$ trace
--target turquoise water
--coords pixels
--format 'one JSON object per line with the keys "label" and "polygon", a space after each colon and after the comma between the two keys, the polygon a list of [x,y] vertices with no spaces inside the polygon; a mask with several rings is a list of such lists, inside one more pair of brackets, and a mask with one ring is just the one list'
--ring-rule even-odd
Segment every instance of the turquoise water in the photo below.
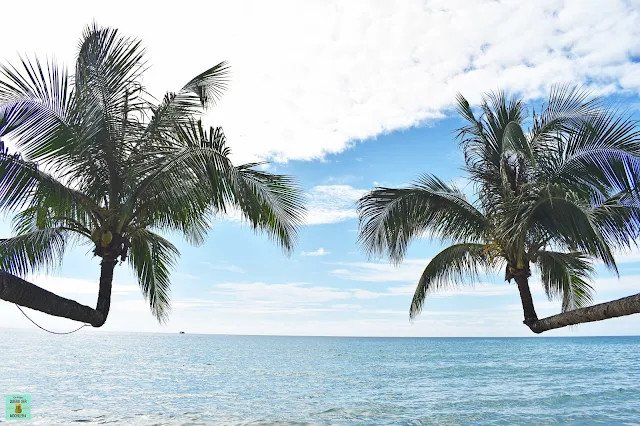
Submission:
{"label": "turquoise water", "polygon": [[329,338],[89,333],[81,332],[68,336],[52,336],[41,332],[0,330],[0,393],[31,393],[33,423],[42,425],[74,423],[148,425],[272,425],[306,424],[313,425],[542,424],[640,424],[640,337],[490,339],[486,338],[453,339]]}

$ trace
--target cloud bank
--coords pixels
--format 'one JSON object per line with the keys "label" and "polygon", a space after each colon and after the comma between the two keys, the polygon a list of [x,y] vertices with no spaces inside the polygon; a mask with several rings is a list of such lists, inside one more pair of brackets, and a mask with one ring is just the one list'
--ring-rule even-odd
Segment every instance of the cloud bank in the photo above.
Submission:
{"label": "cloud bank", "polygon": [[[247,0],[225,3],[203,3],[198,6],[199,16],[215,16],[214,26],[193,25],[190,19],[174,19],[174,10],[154,10],[154,18],[146,22],[138,17],[148,15],[148,4],[114,1],[109,9],[92,3],[66,8],[73,11],[72,24],[61,27],[48,18],[58,12],[58,3],[43,3],[29,21],[38,31],[24,32],[20,20],[4,22],[4,32],[22,35],[0,47],[0,58],[14,57],[15,52],[33,52],[72,63],[81,28],[99,15],[101,24],[119,27],[124,33],[141,38],[148,48],[151,67],[144,81],[151,92],[160,97],[166,90],[176,90],[196,74],[224,59],[234,67],[230,90],[206,121],[224,126],[231,146],[238,160],[265,158],[281,161],[316,158],[343,151],[357,141],[440,118],[447,113],[458,90],[474,102],[482,92],[499,88],[519,92],[532,99],[545,94],[553,82],[583,83],[599,93],[625,92],[631,94],[640,93],[640,3],[636,0],[542,0],[534,2],[504,2],[484,0],[410,0],[398,2],[339,1]],[[19,14],[20,3],[7,3],[4,11],[7,16]],[[171,32],[157,22],[171,22]],[[128,14],[120,13],[119,3],[127,8]]]}

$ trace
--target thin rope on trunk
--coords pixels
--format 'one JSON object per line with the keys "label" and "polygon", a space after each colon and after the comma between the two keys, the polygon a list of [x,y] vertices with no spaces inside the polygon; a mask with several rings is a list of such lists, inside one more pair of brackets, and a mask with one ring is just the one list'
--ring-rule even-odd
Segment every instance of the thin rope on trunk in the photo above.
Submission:
{"label": "thin rope on trunk", "polygon": [[16,306],[22,313],[27,319],[39,328],[49,333],[57,335],[62,335],[71,334],[78,331],[82,328],[88,326],[90,326],[90,324],[84,324],[78,328],[72,331],[68,332],[54,332],[46,329],[39,325],[28,316],[21,308],[17,303]]}

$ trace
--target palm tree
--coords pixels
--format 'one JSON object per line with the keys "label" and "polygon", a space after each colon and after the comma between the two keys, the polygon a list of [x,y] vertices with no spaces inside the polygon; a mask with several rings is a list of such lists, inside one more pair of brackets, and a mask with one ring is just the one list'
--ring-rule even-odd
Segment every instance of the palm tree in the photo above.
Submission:
{"label": "palm tree", "polygon": [[[261,171],[258,163],[233,166],[222,128],[205,129],[197,117],[219,99],[228,82],[228,66],[222,62],[192,79],[178,92],[168,93],[159,101],[154,101],[140,82],[145,68],[144,51],[139,41],[121,36],[116,29],[98,27],[94,24],[85,30],[80,43],[74,76],[52,62],[23,59],[20,67],[4,65],[0,69],[0,136],[14,140],[21,154],[0,151],[0,209],[16,212],[14,220],[15,236],[1,241],[0,250],[0,299],[55,315],[86,322],[98,328],[106,321],[110,306],[113,272],[118,261],[129,263],[154,316],[161,322],[167,319],[170,305],[170,271],[179,254],[177,248],[159,233],[179,232],[189,243],[199,244],[204,241],[210,221],[232,209],[240,212],[254,230],[265,232],[288,253],[292,250],[303,217],[302,192],[292,178]],[[95,256],[102,258],[97,306],[93,309],[46,291],[17,277],[58,265],[67,247],[80,243],[89,244]]]}
{"label": "palm tree", "polygon": [[[477,200],[469,200],[456,185],[446,183],[432,175],[424,175],[407,189],[376,188],[358,201],[360,225],[359,242],[370,255],[386,255],[396,264],[402,261],[411,240],[427,234],[453,244],[431,258],[419,280],[410,308],[411,320],[420,313],[427,295],[449,287],[471,284],[482,274],[505,270],[505,281],[517,283],[524,313],[524,323],[537,333],[560,327],[640,312],[640,295],[591,307],[593,289],[590,283],[594,270],[594,262],[599,261],[617,273],[614,251],[632,248],[640,232],[640,204],[638,196],[640,173],[640,133],[632,119],[599,99],[593,99],[582,89],[566,86],[555,86],[540,113],[529,116],[521,98],[508,98],[501,92],[484,96],[477,115],[463,96],[457,97],[457,111],[466,124],[456,132],[465,158],[465,170],[474,186]],[[539,275],[548,299],[562,301],[562,313],[539,321],[534,307],[529,284],[533,266]],[[527,119],[532,119],[529,131],[522,130]]]}

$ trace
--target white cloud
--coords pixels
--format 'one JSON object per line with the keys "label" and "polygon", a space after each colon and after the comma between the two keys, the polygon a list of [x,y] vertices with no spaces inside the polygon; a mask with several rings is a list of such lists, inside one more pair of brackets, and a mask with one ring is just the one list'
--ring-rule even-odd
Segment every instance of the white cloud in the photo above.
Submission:
{"label": "white cloud", "polygon": [[297,283],[271,284],[260,282],[252,283],[223,283],[215,285],[215,291],[211,294],[223,294],[228,296],[232,296],[237,300],[248,300],[257,301],[260,303],[294,303],[297,305],[302,305],[306,303],[315,303],[349,299],[368,299],[385,296],[382,294],[376,293],[361,289],[341,289],[332,287],[320,286],[313,286],[303,283]]}
{"label": "white cloud", "polygon": [[214,263],[207,261],[203,261],[202,264],[212,269],[226,271],[236,273],[246,273],[243,269],[236,265],[231,264],[225,261]]}
{"label": "white cloud", "polygon": [[[429,298],[434,298],[458,296],[500,296],[512,294],[518,291],[514,284],[503,283],[499,284],[495,284],[484,282],[476,283],[440,291],[428,295]],[[401,295],[413,295],[416,289],[418,278],[416,278],[416,284],[412,285],[393,287],[387,289],[388,294]]]}
{"label": "white cloud", "polygon": [[[97,298],[99,285],[98,280],[90,280],[47,275],[33,275],[26,278],[26,280],[42,288],[64,297],[71,297],[79,295],[91,295]],[[112,287],[112,295],[124,295],[132,293],[137,293],[140,291],[138,285],[127,285],[114,283]]]}
{"label": "white cloud", "polygon": [[598,294],[615,294],[621,297],[638,293],[640,293],[640,275],[627,275],[627,276],[603,278],[595,278],[594,283],[594,288]]}
{"label": "white cloud", "polygon": [[362,178],[354,175],[346,174],[347,175],[333,176],[329,176],[322,182],[325,184],[339,184],[339,185],[352,183],[356,181],[361,180]]}
{"label": "white cloud", "polygon": [[627,252],[618,253],[614,255],[617,264],[634,263],[640,262],[640,252],[637,248]]}
{"label": "white cloud", "polygon": [[181,278],[191,280],[198,280],[199,278],[198,276],[186,273],[176,273],[175,276]]}
{"label": "white cloud", "polygon": [[[126,33],[141,38],[148,47],[151,67],[144,81],[155,96],[178,88],[196,74],[221,60],[228,59],[233,67],[231,87],[217,109],[211,113],[210,121],[223,125],[235,154],[242,159],[272,157],[279,160],[316,158],[324,154],[344,151],[352,142],[440,117],[451,105],[458,90],[475,102],[480,93],[499,87],[522,92],[529,97],[541,96],[554,81],[586,83],[599,91],[625,90],[636,94],[640,88],[640,65],[629,58],[640,53],[639,9],[636,1],[543,0],[534,2],[499,2],[484,0],[445,0],[386,2],[298,2],[291,0],[268,2],[246,0],[198,6],[202,15],[216,14],[216,26],[193,26],[188,20],[172,20],[171,11],[156,11],[147,24],[136,17],[148,14],[147,4],[116,1],[108,10],[97,4],[65,2],[74,13],[72,24],[61,28],[47,17],[57,14],[57,3],[41,3],[31,22],[34,30],[25,35],[19,20],[4,22],[4,31],[24,35],[0,46],[0,57],[11,57],[15,51],[37,52],[42,56],[55,56],[71,63],[82,26],[98,15],[100,23],[119,27]],[[20,14],[21,3],[4,4],[5,15]],[[170,34],[154,22],[172,24]],[[125,6],[130,13],[118,13]]]}
{"label": "white cloud", "polygon": [[340,262],[334,264],[341,266],[330,271],[331,274],[340,278],[349,280],[373,282],[389,282],[393,281],[410,282],[417,282],[427,264],[429,263],[429,259],[405,259],[400,265],[395,266],[387,262]]}
{"label": "white cloud", "polygon": [[303,256],[325,256],[330,254],[331,252],[325,250],[322,247],[314,251],[306,252],[308,251],[304,251],[300,254]]}
{"label": "white cloud", "polygon": [[[355,188],[349,185],[339,184],[334,185],[319,185],[313,187],[305,193],[307,205],[307,211],[304,222],[308,225],[315,225],[336,223],[357,218],[357,213],[355,209],[355,204],[358,199],[367,192],[367,190]],[[246,221],[238,209],[230,209],[226,214],[220,214],[217,218],[221,220],[225,220],[238,223],[245,223]]]}
{"label": "white cloud", "polygon": [[306,219],[306,223],[310,225],[325,224],[334,223],[357,218],[357,213],[355,209],[355,204],[358,199],[368,191],[363,189],[358,189],[348,185],[321,185],[313,187],[307,194],[308,204],[308,210]]}

